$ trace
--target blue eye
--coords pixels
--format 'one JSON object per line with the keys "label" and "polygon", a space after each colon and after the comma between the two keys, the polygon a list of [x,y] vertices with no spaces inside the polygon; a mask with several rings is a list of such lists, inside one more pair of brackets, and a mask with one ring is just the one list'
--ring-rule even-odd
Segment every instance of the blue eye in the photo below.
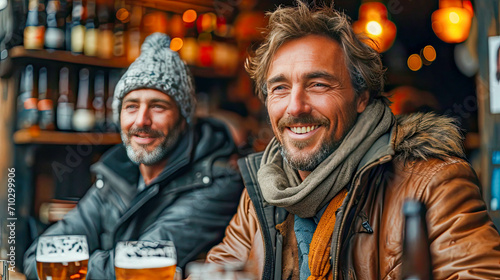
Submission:
{"label": "blue eye", "polygon": [[283,93],[287,91],[287,87],[282,85],[278,85],[280,86],[277,86],[273,88],[272,87],[271,93]]}
{"label": "blue eye", "polygon": [[137,105],[129,104],[130,105],[126,105],[125,108],[125,109],[129,110],[132,109],[136,109],[137,107]]}

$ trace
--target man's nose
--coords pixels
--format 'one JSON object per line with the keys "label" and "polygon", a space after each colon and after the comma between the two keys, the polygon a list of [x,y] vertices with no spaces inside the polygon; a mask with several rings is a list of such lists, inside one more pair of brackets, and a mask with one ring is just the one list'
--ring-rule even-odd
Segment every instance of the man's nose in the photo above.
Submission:
{"label": "man's nose", "polygon": [[298,116],[302,114],[307,114],[311,113],[311,109],[310,102],[309,98],[310,98],[306,91],[306,90],[301,87],[293,87],[289,97],[289,101],[287,109],[287,113],[293,116]]}
{"label": "man's nose", "polygon": [[141,106],[138,111],[135,121],[135,125],[141,127],[147,126],[151,126],[151,118],[150,113],[147,107],[145,106]]}

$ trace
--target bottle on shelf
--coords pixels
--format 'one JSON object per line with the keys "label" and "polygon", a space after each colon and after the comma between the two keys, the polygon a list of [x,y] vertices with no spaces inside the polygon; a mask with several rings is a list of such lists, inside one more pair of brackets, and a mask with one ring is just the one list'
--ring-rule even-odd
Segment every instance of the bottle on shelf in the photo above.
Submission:
{"label": "bottle on shelf", "polygon": [[45,31],[45,27],[44,22],[40,22],[39,7],[39,0],[29,0],[29,7],[27,15],[26,25],[24,31],[24,49],[43,49],[44,43]]}
{"label": "bottle on shelf", "polygon": [[114,93],[115,87],[119,80],[120,76],[120,75],[119,71],[115,70],[111,70],[109,74],[108,83],[108,94],[106,102],[106,127],[108,132],[117,132],[118,130],[117,124],[115,122],[113,118],[113,107]]}
{"label": "bottle on shelf", "polygon": [[95,126],[96,130],[101,131],[105,131],[106,120],[105,107],[105,86],[104,71],[97,71],[94,82],[94,98],[92,104],[94,108],[95,116]]}
{"label": "bottle on shelf", "polygon": [[115,22],[113,32],[113,55],[116,57],[121,57],[125,55],[126,49],[125,28],[125,24],[129,19],[129,13],[125,6],[125,0],[117,0],[115,3]]}
{"label": "bottle on shelf", "polygon": [[97,54],[98,30],[96,24],[96,17],[95,13],[96,9],[96,4],[94,0],[87,0],[87,14],[85,26],[84,50],[84,54],[88,56],[96,56]]}
{"label": "bottle on shelf", "polygon": [[21,81],[18,100],[17,121],[19,129],[24,129],[31,128],[37,125],[38,115],[37,105],[38,101],[34,89],[33,85],[34,79],[34,74],[33,65],[29,64],[26,68],[24,72],[21,76]]}
{"label": "bottle on shelf", "polygon": [[64,16],[65,24],[65,42],[64,46],[65,50],[70,51],[71,51],[71,33],[72,27],[73,21],[72,23],[73,4],[72,0],[63,0],[64,5],[65,9],[63,9],[65,14]]}
{"label": "bottle on shelf", "polygon": [[130,22],[128,28],[128,42],[127,59],[130,63],[134,61],[140,54],[140,49],[142,41],[141,31],[140,27],[143,13],[143,9],[142,6],[135,5],[132,8],[130,19]]}
{"label": "bottle on shelf", "polygon": [[110,21],[109,8],[107,1],[98,1],[98,11],[97,11],[99,23],[99,32],[98,34],[99,48],[97,48],[97,56],[104,59],[109,59],[113,57],[113,25]]}
{"label": "bottle on shelf", "polygon": [[68,68],[64,67],[60,70],[59,83],[59,95],[57,105],[57,114],[56,121],[58,130],[67,131],[72,130],[72,121],[74,110],[74,105],[70,87],[69,80],[69,72]]}
{"label": "bottle on shelf", "polygon": [[89,82],[89,70],[86,68],[82,68],[79,73],[79,82],[78,89],[77,102],[76,109],[73,116],[73,129],[76,131],[82,131],[80,132],[90,131],[93,129],[95,122],[95,116],[93,111],[90,105]]}
{"label": "bottle on shelf", "polygon": [[81,54],[83,53],[85,34],[85,27],[82,23],[83,19],[83,4],[81,0],[74,0],[73,3],[72,17],[71,32],[71,52],[74,54]]}
{"label": "bottle on shelf", "polygon": [[47,71],[46,67],[42,67],[39,71],[38,88],[38,103],[39,119],[38,121],[40,129],[45,130],[54,130],[54,119],[53,106],[53,102],[50,95],[47,84],[48,84]]}
{"label": "bottle on shelf", "polygon": [[424,204],[415,200],[407,200],[403,206],[404,222],[403,245],[402,268],[402,279],[407,280],[433,280],[432,269],[432,265],[429,240],[428,239],[428,235],[426,219],[426,209]]}
{"label": "bottle on shelf", "polygon": [[65,36],[64,31],[64,19],[60,10],[61,8],[61,4],[59,0],[49,0],[47,6],[47,28],[45,32],[45,47],[48,49],[63,49],[64,47]]}

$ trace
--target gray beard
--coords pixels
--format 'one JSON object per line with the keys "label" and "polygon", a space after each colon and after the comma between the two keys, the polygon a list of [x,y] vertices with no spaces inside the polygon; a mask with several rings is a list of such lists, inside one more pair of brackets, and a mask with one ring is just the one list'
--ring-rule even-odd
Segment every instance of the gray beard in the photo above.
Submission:
{"label": "gray beard", "polygon": [[138,165],[143,164],[147,166],[151,166],[156,164],[166,158],[176,145],[179,139],[181,133],[179,124],[166,136],[160,145],[150,152],[146,150],[146,146],[143,148],[140,144],[138,149],[136,150],[132,147],[129,134],[128,136],[123,132],[120,133],[122,141],[126,149],[127,154],[131,161]]}
{"label": "gray beard", "polygon": [[280,143],[280,151],[283,159],[287,163],[295,170],[308,171],[312,172],[317,166],[327,158],[334,152],[335,152],[340,145],[340,143],[328,142],[323,142],[318,152],[315,153],[306,157],[298,158],[293,157],[282,143]]}

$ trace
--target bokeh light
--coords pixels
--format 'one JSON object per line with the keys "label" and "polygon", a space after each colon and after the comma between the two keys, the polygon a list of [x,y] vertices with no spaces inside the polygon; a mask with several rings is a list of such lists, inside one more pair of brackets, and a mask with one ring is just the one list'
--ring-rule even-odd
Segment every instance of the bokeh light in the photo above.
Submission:
{"label": "bokeh light", "polygon": [[370,34],[377,36],[381,34],[383,29],[382,30],[382,26],[378,22],[374,21],[369,21],[366,26],[366,31]]}
{"label": "bokeh light", "polygon": [[424,48],[422,53],[425,59],[430,62],[434,61],[436,58],[436,52],[433,46],[429,45],[425,47]]}
{"label": "bokeh light", "polygon": [[116,13],[116,18],[122,22],[124,23],[128,22],[130,18],[130,14],[128,10],[124,8],[120,8]]}
{"label": "bokeh light", "polygon": [[184,12],[182,17],[183,21],[187,23],[191,23],[195,21],[197,17],[197,14],[195,10],[191,9],[189,9]]}
{"label": "bokeh light", "polygon": [[183,40],[181,38],[177,37],[175,38],[173,38],[170,43],[170,49],[174,51],[178,51],[182,48],[183,44]]}
{"label": "bokeh light", "polygon": [[413,54],[411,55],[410,55],[407,61],[407,64],[410,70],[414,71],[418,71],[422,66],[422,61],[421,57],[417,54]]}
{"label": "bokeh light", "polygon": [[450,22],[454,24],[457,24],[460,20],[460,19],[459,15],[455,12],[450,12],[449,17]]}

